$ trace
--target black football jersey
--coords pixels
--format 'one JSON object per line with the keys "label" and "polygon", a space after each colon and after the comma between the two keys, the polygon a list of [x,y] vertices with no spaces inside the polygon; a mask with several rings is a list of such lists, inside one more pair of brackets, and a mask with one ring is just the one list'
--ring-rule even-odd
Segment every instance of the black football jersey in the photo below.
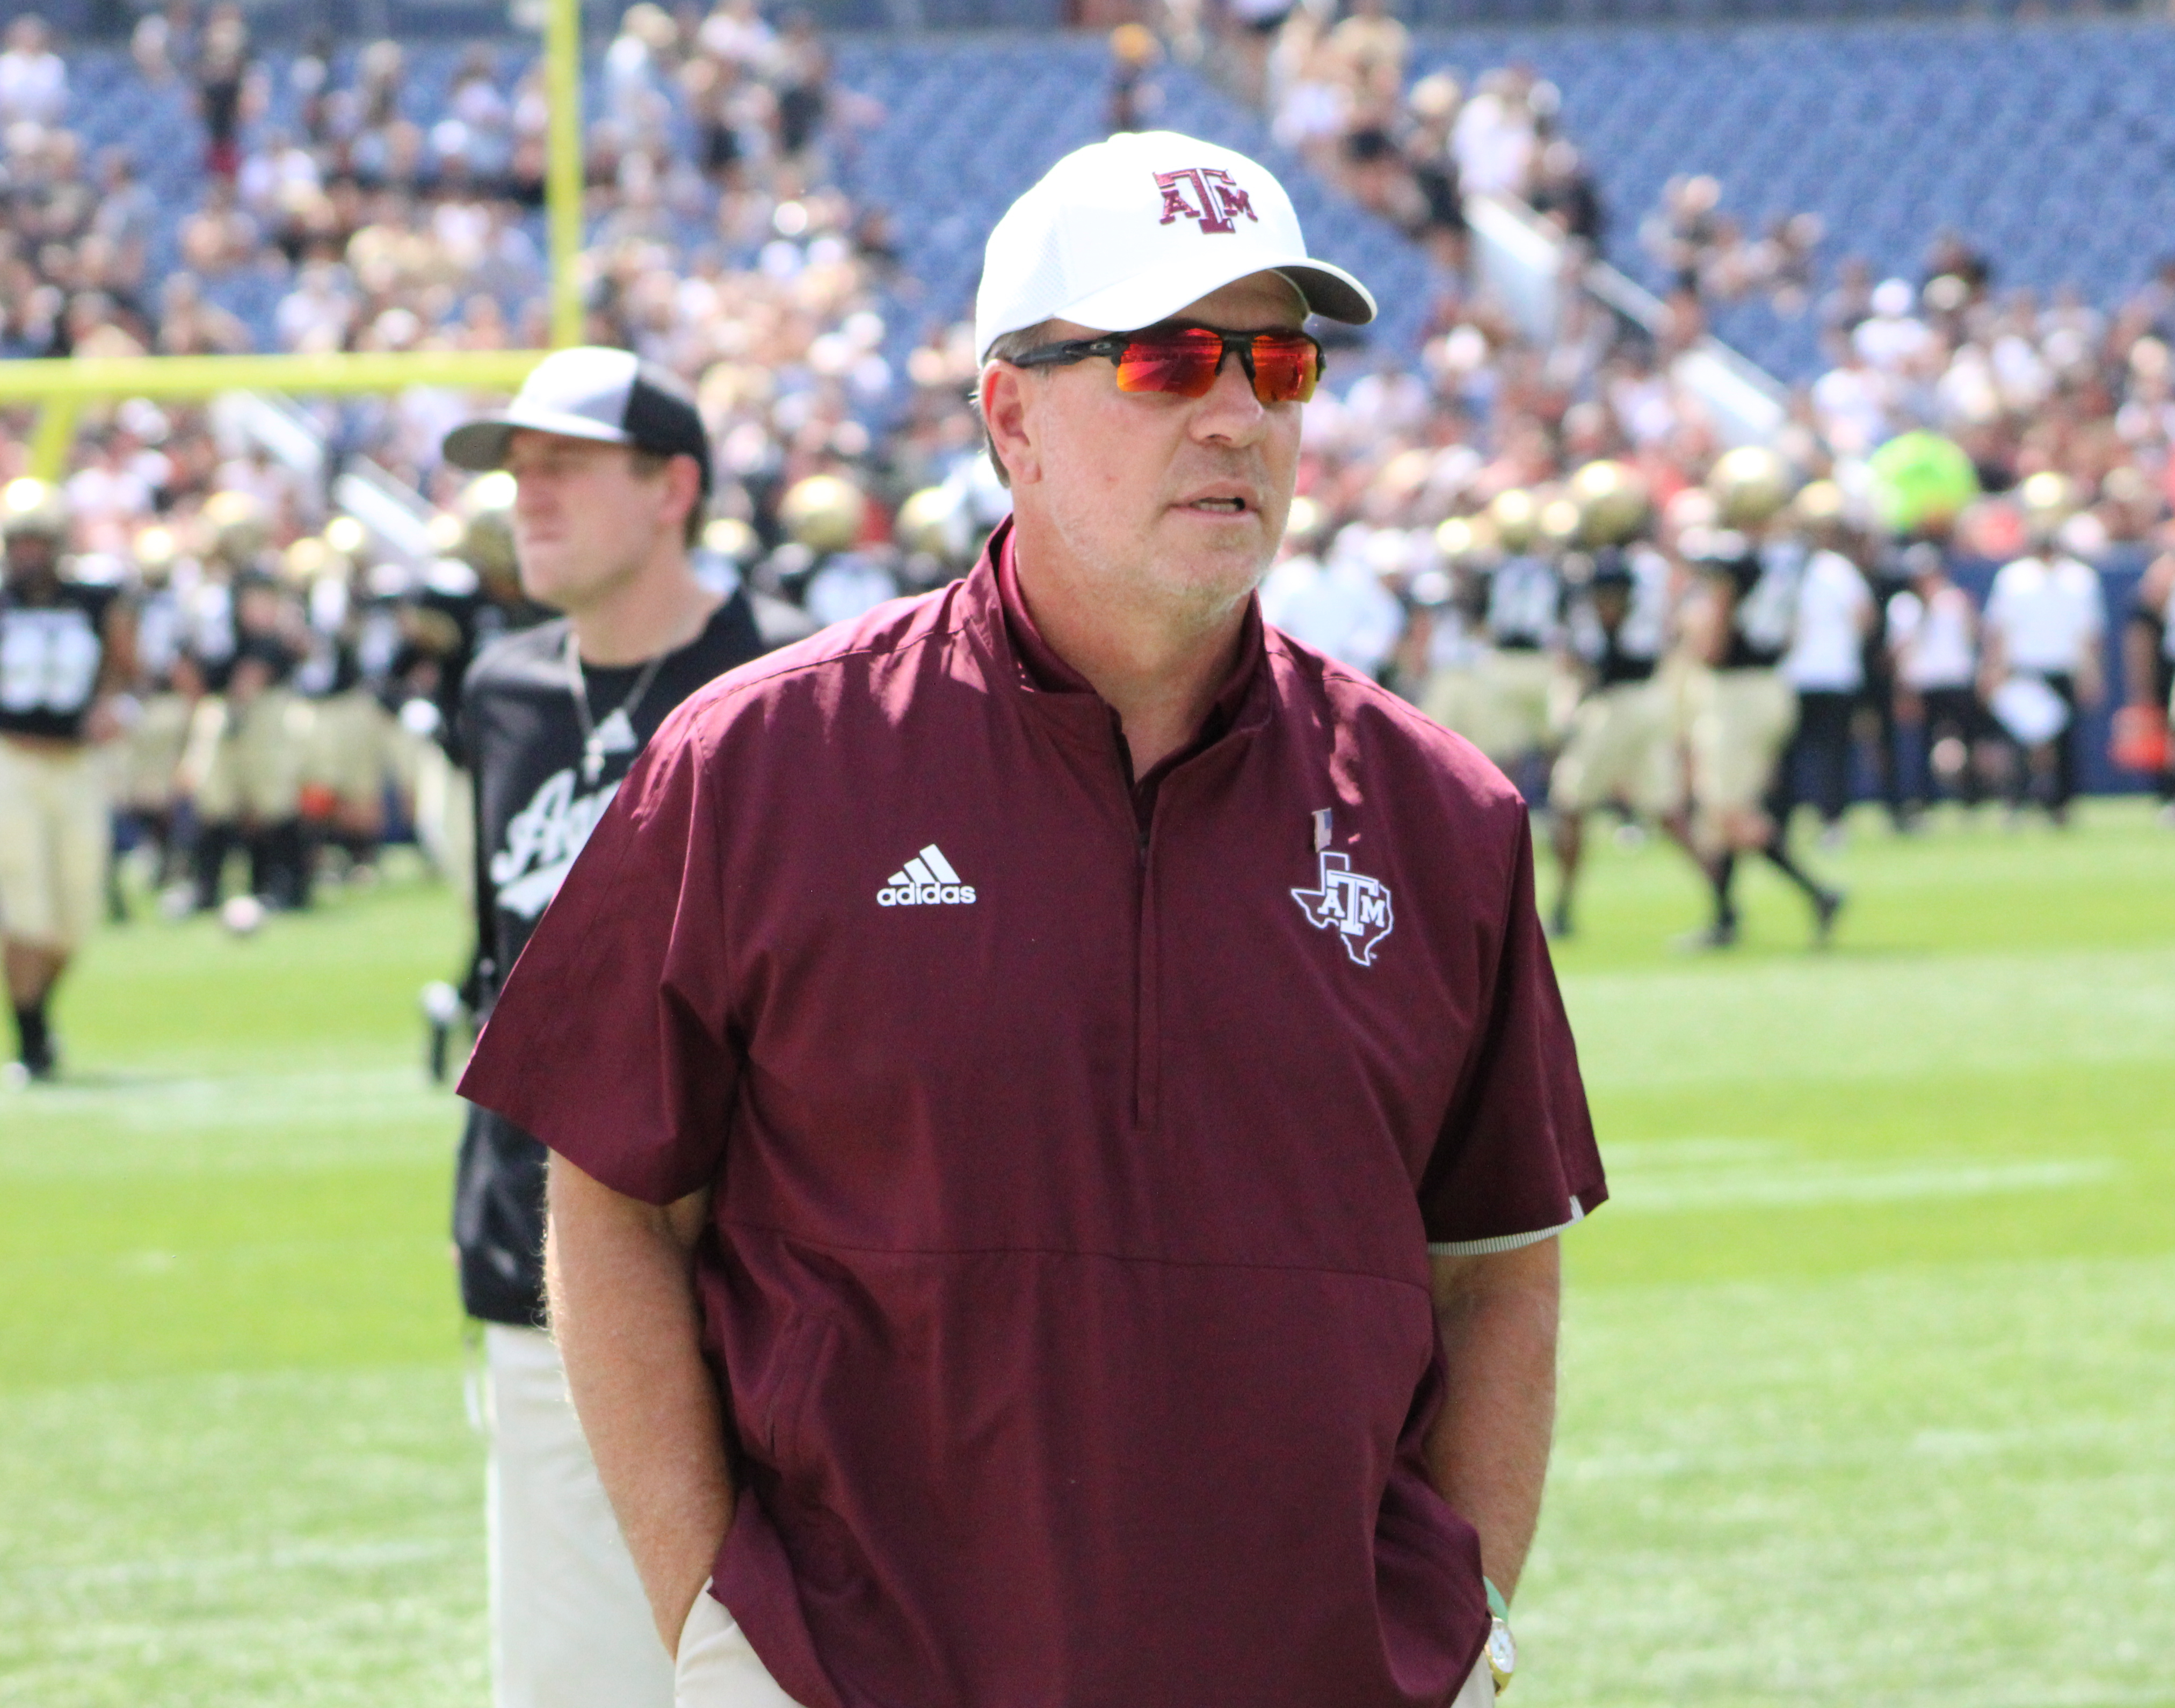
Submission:
{"label": "black football jersey", "polygon": [[118,589],[62,580],[50,603],[30,604],[0,589],[0,734],[79,741],[83,740],[105,661],[106,621]]}
{"label": "black football jersey", "polygon": [[1721,666],[1725,669],[1775,668],[1790,648],[1794,634],[1798,598],[1807,554],[1798,542],[1786,539],[1760,545],[1755,556],[1734,565],[1731,578],[1737,587],[1728,643]]}

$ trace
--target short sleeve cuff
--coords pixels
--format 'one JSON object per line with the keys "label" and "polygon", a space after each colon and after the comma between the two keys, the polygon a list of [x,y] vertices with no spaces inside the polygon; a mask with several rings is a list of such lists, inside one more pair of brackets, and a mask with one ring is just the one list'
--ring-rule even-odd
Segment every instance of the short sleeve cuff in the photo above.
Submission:
{"label": "short sleeve cuff", "polygon": [[1576,1195],[1570,1197],[1570,1218],[1566,1222],[1548,1228],[1467,1241],[1430,1243],[1428,1248],[1429,1256],[1477,1256],[1511,1251],[1555,1237],[1584,1219],[1586,1212]]}

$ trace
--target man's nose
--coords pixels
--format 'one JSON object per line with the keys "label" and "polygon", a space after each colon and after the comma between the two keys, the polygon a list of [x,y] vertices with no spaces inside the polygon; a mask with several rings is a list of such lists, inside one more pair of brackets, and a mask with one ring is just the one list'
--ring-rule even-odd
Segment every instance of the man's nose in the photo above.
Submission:
{"label": "man's nose", "polygon": [[1248,444],[1260,436],[1267,421],[1267,409],[1256,396],[1245,362],[1235,350],[1227,350],[1212,386],[1197,404],[1193,421],[1195,437]]}

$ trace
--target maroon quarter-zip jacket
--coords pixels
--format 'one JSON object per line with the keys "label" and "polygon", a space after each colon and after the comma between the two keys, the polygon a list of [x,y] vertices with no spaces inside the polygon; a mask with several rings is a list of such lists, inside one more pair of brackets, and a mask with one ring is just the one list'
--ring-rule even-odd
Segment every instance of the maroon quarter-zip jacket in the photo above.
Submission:
{"label": "maroon quarter-zip jacket", "polygon": [[741,1496],[713,1585],[783,1688],[812,1708],[1415,1708],[1446,1702],[1473,1666],[1488,1624],[1475,1533],[1429,1486],[1421,1450],[1445,1381],[1429,1290],[1429,1250],[1500,1250],[1572,1223],[1606,1195],[1573,1047],[1534,909],[1529,827],[1518,795],[1473,750],[1376,686],[1248,618],[1239,665],[1201,740],[1144,779],[1131,778],[1112,711],[1034,637],[999,537],[970,576],[734,671],[690,700],[652,740],[511,975],[462,1087],[619,1191],[655,1204],[715,1189],[697,1266],[707,1352],[726,1396]]}

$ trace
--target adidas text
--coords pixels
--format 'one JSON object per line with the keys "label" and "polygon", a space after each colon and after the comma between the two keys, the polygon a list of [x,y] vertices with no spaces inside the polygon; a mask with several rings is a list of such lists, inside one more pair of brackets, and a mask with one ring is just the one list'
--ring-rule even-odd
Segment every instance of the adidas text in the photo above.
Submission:
{"label": "adidas text", "polygon": [[975,889],[963,881],[934,843],[924,848],[898,871],[894,873],[876,895],[878,904],[887,907],[922,905],[972,904],[977,900]]}

